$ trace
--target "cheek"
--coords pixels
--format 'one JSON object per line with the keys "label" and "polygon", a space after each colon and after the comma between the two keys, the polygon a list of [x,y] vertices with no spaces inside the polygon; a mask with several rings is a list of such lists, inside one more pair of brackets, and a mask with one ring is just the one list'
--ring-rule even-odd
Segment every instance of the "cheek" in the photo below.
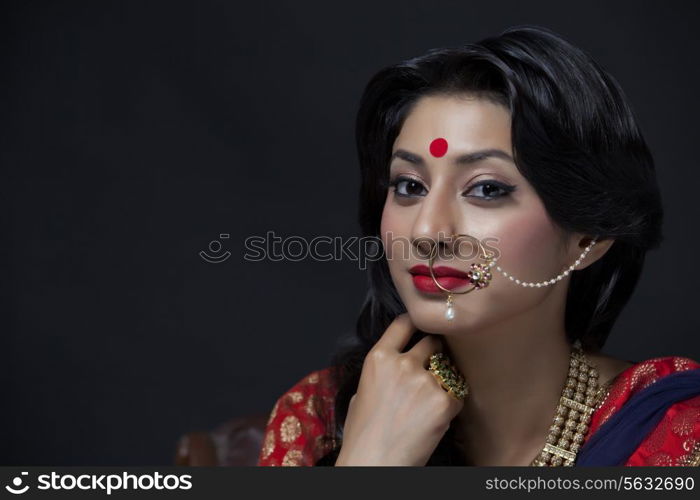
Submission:
{"label": "cheek", "polygon": [[[553,278],[560,272],[561,254],[560,233],[547,214],[543,207],[535,206],[526,208],[520,205],[517,213],[503,214],[492,218],[489,223],[481,226],[484,235],[488,235],[497,239],[488,241],[489,248],[498,250],[499,258],[497,262],[507,273],[522,281],[529,282],[537,282]],[[540,289],[523,287],[511,282],[498,271],[493,269],[493,282],[485,290],[470,294],[469,298],[457,298],[457,314],[461,317],[460,324],[468,328],[478,328],[494,322],[500,321],[536,306],[540,302],[551,292],[551,288]],[[439,311],[440,315],[444,309],[442,303]]]}
{"label": "cheek", "polygon": [[394,251],[399,250],[398,246],[406,243],[410,235],[407,231],[410,231],[410,227],[406,227],[406,217],[399,214],[391,205],[388,201],[384,206],[380,227],[380,233],[387,258],[392,259]]}
{"label": "cheek", "polygon": [[491,245],[497,247],[501,255],[498,262],[505,271],[523,281],[542,281],[555,277],[549,275],[560,268],[561,250],[559,232],[542,206],[536,206],[516,218],[510,219],[495,227],[493,233],[497,235],[498,241]]}

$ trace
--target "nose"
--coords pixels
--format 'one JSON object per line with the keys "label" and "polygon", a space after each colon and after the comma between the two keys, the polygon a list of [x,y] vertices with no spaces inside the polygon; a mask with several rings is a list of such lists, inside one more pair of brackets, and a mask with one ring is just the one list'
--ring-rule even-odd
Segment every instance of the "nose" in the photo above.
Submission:
{"label": "nose", "polygon": [[453,242],[452,235],[459,233],[460,212],[456,200],[451,199],[451,195],[445,190],[434,187],[427,195],[422,198],[420,208],[412,229],[412,239],[413,245],[418,254],[417,257],[421,259],[427,259],[432,251],[438,250],[442,254],[441,247],[450,253]]}

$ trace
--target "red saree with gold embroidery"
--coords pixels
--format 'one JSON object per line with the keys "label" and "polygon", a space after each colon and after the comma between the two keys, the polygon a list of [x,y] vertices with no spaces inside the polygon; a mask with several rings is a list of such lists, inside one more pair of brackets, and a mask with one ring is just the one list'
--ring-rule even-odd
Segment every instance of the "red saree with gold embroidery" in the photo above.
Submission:
{"label": "red saree with gold embroidery", "polygon": [[[333,436],[335,391],[329,367],[309,373],[296,383],[276,401],[269,417],[258,461],[258,466],[312,466],[336,445]],[[622,464],[626,466],[700,466],[700,394],[672,403],[664,412],[662,417]],[[629,367],[608,383],[605,395],[600,401],[591,417],[589,429],[584,439],[583,445],[632,398],[651,385],[674,373],[699,369],[700,363],[689,358],[673,356],[645,360]]]}

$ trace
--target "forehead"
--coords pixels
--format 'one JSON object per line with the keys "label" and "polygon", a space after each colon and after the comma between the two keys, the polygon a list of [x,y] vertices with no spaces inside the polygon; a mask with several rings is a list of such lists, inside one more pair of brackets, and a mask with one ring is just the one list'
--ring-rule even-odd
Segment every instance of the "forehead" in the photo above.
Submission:
{"label": "forehead", "polygon": [[448,142],[451,150],[471,150],[490,147],[511,151],[511,119],[509,111],[503,106],[486,99],[463,95],[458,96],[429,96],[420,98],[409,112],[394,145],[394,150],[403,147],[427,151],[435,138],[445,138]]}

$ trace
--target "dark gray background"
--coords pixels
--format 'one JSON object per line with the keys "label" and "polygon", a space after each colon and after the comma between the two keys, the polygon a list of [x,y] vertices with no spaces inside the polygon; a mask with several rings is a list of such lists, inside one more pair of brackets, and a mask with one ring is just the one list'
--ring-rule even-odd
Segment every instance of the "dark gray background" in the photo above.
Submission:
{"label": "dark gray background", "polygon": [[[1,264],[3,401],[0,461],[4,464],[48,465],[171,464],[177,438],[186,431],[210,428],[236,415],[268,412],[279,395],[307,373],[326,366],[338,339],[352,330],[365,290],[365,275],[354,261],[244,262],[243,238],[272,231],[281,236],[350,236],[359,233],[356,219],[358,176],[352,126],[358,100],[366,81],[380,68],[435,47],[457,45],[494,34],[511,25],[529,23],[549,27],[589,52],[620,81],[631,101],[656,160],[666,208],[665,244],[650,256],[642,281],[604,350],[627,360],[677,354],[700,360],[696,293],[700,272],[695,264],[698,225],[697,90],[700,86],[698,16],[691,4],[586,3],[482,2],[311,3],[299,2],[25,2],[3,4],[0,14],[0,194],[3,243]],[[222,242],[232,257],[220,264],[208,264],[197,255],[223,232],[231,236]]]}

